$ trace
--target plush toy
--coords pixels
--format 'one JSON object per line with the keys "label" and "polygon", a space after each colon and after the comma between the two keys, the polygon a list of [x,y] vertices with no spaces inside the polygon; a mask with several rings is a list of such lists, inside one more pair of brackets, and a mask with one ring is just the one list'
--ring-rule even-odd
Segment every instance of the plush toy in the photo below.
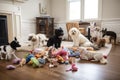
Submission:
{"label": "plush toy", "polygon": [[44,51],[40,48],[35,48],[33,51],[33,53],[41,53],[39,52]]}
{"label": "plush toy", "polygon": [[53,68],[54,66],[51,62],[49,65],[49,68]]}
{"label": "plush toy", "polygon": [[69,57],[69,63],[71,64],[75,63],[75,57]]}
{"label": "plush toy", "polygon": [[81,59],[93,61],[98,61],[103,64],[106,64],[107,62],[107,60],[105,56],[101,53],[97,52],[89,51],[85,49],[81,49],[80,58]]}
{"label": "plush toy", "polygon": [[33,50],[33,54],[34,54],[36,58],[40,58],[40,57],[45,55],[46,53],[46,51],[40,48],[37,48]]}
{"label": "plush toy", "polygon": [[33,54],[29,54],[26,58],[26,63],[28,63],[33,56],[34,58],[34,55]]}
{"label": "plush toy", "polygon": [[68,52],[63,49],[59,50],[56,52],[56,55],[58,55],[62,57],[65,61],[68,60]]}
{"label": "plush toy", "polygon": [[78,71],[78,69],[75,64],[72,64],[70,69],[68,70],[65,71]]}
{"label": "plush toy", "polygon": [[21,60],[20,58],[16,58],[15,59],[14,58],[12,62],[14,63],[12,64],[19,64]]}
{"label": "plush toy", "polygon": [[45,65],[46,61],[43,57],[43,56],[40,58],[38,58],[39,63],[40,63],[39,67],[43,67]]}
{"label": "plush toy", "polygon": [[40,58],[41,56],[41,55],[37,53],[38,54],[35,54],[36,59],[37,58]]}
{"label": "plush toy", "polygon": [[59,51],[57,49],[51,46],[51,47],[48,48],[48,54],[49,58],[54,58],[56,56],[56,52]]}
{"label": "plush toy", "polygon": [[78,58],[80,54],[80,52],[78,51],[74,51],[70,50],[69,57],[74,57]]}
{"label": "plush toy", "polygon": [[14,70],[16,67],[12,65],[7,65],[6,68],[8,70]]}
{"label": "plush toy", "polygon": [[33,62],[32,66],[35,67],[39,67],[39,61],[34,57],[32,57],[31,60]]}
{"label": "plush toy", "polygon": [[22,66],[26,64],[26,59],[24,58],[22,58],[19,65],[22,67]]}
{"label": "plush toy", "polygon": [[73,65],[71,67],[72,71],[77,71],[78,69],[75,64],[71,64]]}
{"label": "plush toy", "polygon": [[49,68],[52,68],[57,67],[57,63],[56,65],[54,61],[50,61],[49,66]]}
{"label": "plush toy", "polygon": [[66,61],[59,55],[58,54],[56,58],[58,59],[58,63],[64,63]]}

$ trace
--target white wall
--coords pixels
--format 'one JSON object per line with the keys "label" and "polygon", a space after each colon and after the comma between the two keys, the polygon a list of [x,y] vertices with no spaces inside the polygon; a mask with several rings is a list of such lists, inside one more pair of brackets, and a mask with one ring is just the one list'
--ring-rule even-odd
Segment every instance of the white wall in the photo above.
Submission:
{"label": "white wall", "polygon": [[36,25],[35,18],[39,16],[40,16],[39,9],[39,3],[41,3],[41,0],[33,0],[35,1],[31,0],[29,0],[26,2],[21,4],[21,24],[22,22],[21,27],[21,42],[27,41],[28,35],[28,34],[32,33],[36,33]]}
{"label": "white wall", "polygon": [[120,18],[120,0],[103,0],[103,4],[101,5],[103,5],[102,10],[102,19],[113,19]]}
{"label": "white wall", "polygon": [[[27,41],[28,35],[30,33],[36,33],[36,17],[42,16],[41,15],[39,11],[40,7],[39,9],[39,3],[42,3],[40,4],[45,5],[48,10],[47,11],[49,15],[50,13],[50,7],[49,2],[51,1],[47,0],[28,0],[23,3],[15,2],[12,0],[0,0],[1,5],[3,3],[4,4],[8,3],[6,4],[16,5],[20,6],[21,13],[20,14],[20,24],[21,26],[19,28],[20,30],[16,32],[20,34],[20,41]],[[15,31],[14,33],[16,33]]]}
{"label": "white wall", "polygon": [[[120,18],[120,0],[102,0],[102,19],[111,19],[112,17],[112,19],[116,18]],[[52,11],[51,9],[52,12],[51,13],[54,18],[55,16],[56,21],[59,22],[67,20],[66,18],[67,18],[66,14],[67,15],[66,5],[67,7],[66,0],[51,0],[51,3],[52,7],[51,5]]]}
{"label": "white wall", "polygon": [[[67,0],[29,0],[24,2],[26,3],[15,3],[11,0],[0,0],[0,3],[7,3],[15,5],[17,5],[21,6],[21,29],[20,27],[21,31],[21,39],[22,41],[26,41],[27,39],[28,34],[31,33],[36,33],[36,22],[35,17],[37,17],[41,16],[39,12],[39,3],[41,3],[41,4],[46,6],[48,15],[50,15],[55,18],[55,27],[61,27],[65,30],[65,34],[64,37],[66,38],[67,36],[66,31],[66,27],[65,25],[67,18],[66,14],[67,16],[66,4],[67,6],[66,1]],[[103,21],[108,20],[115,19],[120,20],[120,0],[103,0],[102,3],[103,1],[102,6],[102,20],[100,21],[105,22]]]}
{"label": "white wall", "polygon": [[62,22],[66,21],[66,0],[51,0],[51,15],[55,18],[55,22]]}
{"label": "white wall", "polygon": [[21,12],[22,20],[35,20],[35,17],[40,16],[39,9],[39,3],[42,1],[40,0],[28,0],[28,1],[22,4],[21,5]]}
{"label": "white wall", "polygon": [[[114,21],[114,22],[115,23],[116,23],[115,20],[116,21],[119,22],[120,20],[120,0],[102,0],[102,9],[101,20],[97,20],[96,22],[100,24],[97,24],[103,27],[106,25],[108,25],[106,27],[109,25],[105,23],[106,21],[107,19],[108,21],[107,22],[108,22],[110,21],[108,20],[112,20],[112,21],[109,22],[111,22]],[[65,33],[66,33],[66,30],[65,30],[66,28],[65,24],[67,20],[67,11],[66,7],[67,5],[66,0],[52,0],[51,3],[52,7],[51,5],[52,10],[51,14],[55,19],[55,26],[57,27],[62,26],[62,27],[65,31]],[[66,39],[67,35],[65,34],[64,36]],[[115,26],[117,24],[115,24],[111,24]],[[119,27],[118,25],[116,28]],[[117,25],[119,24],[118,22]],[[116,30],[115,28],[114,30]],[[119,33],[118,31],[117,33]]]}

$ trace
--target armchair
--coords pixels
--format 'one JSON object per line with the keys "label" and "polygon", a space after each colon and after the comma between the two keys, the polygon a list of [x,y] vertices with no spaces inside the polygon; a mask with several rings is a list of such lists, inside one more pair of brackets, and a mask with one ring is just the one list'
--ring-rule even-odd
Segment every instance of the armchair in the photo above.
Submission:
{"label": "armchair", "polygon": [[71,40],[71,38],[69,34],[69,30],[74,27],[75,27],[80,30],[81,33],[84,34],[85,34],[85,28],[80,28],[79,26],[79,22],[67,22],[66,25],[68,36],[68,40]]}

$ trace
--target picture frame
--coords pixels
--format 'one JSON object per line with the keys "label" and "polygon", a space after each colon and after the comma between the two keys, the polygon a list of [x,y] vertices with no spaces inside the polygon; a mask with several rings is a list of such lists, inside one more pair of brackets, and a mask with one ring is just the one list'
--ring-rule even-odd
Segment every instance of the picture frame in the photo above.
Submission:
{"label": "picture frame", "polygon": [[47,14],[47,11],[46,6],[41,4],[40,2],[39,4],[39,10],[40,14]]}

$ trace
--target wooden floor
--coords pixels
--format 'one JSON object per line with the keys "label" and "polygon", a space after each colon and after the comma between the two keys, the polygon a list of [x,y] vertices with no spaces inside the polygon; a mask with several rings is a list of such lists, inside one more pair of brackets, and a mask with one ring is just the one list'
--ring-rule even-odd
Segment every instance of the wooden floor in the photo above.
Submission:
{"label": "wooden floor", "polygon": [[[49,69],[47,65],[43,68],[33,68],[29,66],[26,65],[22,67],[19,67],[14,70],[6,70],[6,65],[11,64],[12,64],[11,61],[8,61],[0,60],[0,80],[120,80],[120,45],[113,45],[112,49],[108,57],[108,64],[104,65],[97,63],[91,63],[87,61],[79,61],[79,58],[76,63],[76,64],[78,68],[79,68],[77,72],[70,72],[72,71],[66,72],[66,70],[70,68],[70,65],[64,65],[66,64],[59,65],[59,66],[55,68]],[[23,57],[24,52],[20,52],[18,53],[17,53],[19,57]]]}

